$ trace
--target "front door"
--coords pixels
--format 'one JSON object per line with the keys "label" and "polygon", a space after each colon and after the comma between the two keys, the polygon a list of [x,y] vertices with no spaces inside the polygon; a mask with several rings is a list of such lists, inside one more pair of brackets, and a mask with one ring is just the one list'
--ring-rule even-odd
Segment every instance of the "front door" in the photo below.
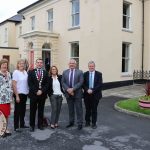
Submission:
{"label": "front door", "polygon": [[46,50],[42,50],[42,58],[44,63],[44,67],[46,71],[49,71],[50,70],[51,62],[51,52]]}

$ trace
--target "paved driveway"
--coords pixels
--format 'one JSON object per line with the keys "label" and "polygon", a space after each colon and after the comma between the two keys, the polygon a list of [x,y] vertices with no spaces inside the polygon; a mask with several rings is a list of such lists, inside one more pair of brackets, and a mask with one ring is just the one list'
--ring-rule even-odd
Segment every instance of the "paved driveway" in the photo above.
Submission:
{"label": "paved driveway", "polygon": [[[124,98],[112,96],[108,97],[104,97],[101,101],[98,109],[99,113],[98,122],[98,128],[94,130],[89,127],[87,128],[84,127],[82,131],[79,131],[74,127],[70,129],[66,129],[65,127],[68,123],[68,113],[67,104],[63,103],[60,119],[60,128],[53,130],[47,127],[43,132],[37,129],[33,134],[27,129],[21,133],[17,133],[13,132],[12,136],[5,138],[0,138],[0,149],[3,150],[150,150],[150,120],[143,118],[139,118],[122,113],[118,112],[119,111],[114,110],[113,106],[115,102],[119,100]],[[48,105],[45,112],[46,117],[50,117],[50,108]],[[12,127],[13,117],[12,115],[10,121],[9,126]],[[27,113],[27,120],[28,118],[28,111]]]}

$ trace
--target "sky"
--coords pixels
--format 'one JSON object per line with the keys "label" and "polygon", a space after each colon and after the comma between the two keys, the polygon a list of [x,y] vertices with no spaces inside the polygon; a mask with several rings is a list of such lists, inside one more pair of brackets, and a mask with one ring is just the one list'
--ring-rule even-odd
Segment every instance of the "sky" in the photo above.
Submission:
{"label": "sky", "polygon": [[27,6],[39,0],[3,0],[3,1],[0,6],[0,22],[1,22],[17,14],[18,11]]}

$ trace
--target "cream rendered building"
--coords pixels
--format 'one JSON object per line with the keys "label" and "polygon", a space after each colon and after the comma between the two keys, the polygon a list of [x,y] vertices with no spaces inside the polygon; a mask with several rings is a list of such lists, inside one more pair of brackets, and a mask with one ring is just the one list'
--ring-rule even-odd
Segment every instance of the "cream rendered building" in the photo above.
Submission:
{"label": "cream rendered building", "polygon": [[19,57],[19,49],[17,45],[16,44],[16,25],[20,23],[22,18],[23,17],[19,15],[15,15],[17,16],[14,16],[0,23],[0,59],[3,58],[5,58],[9,60],[9,71],[11,72],[16,68],[17,60]]}
{"label": "cream rendered building", "polygon": [[[30,64],[34,66],[36,58],[42,57],[44,61],[45,65],[57,65],[60,73],[65,69],[68,68],[68,62],[70,58],[75,58],[79,63],[79,68],[86,72],[88,62],[91,60],[95,61],[96,65],[96,69],[103,73],[103,80],[107,88],[114,86],[124,85],[133,83],[133,70],[150,70],[150,32],[149,28],[150,24],[150,1],[134,0],[38,0],[38,1],[19,11],[18,12],[23,18],[21,23],[15,25],[16,35],[16,45],[19,49],[19,53],[20,57],[29,59]],[[144,29],[143,26],[143,9],[145,14],[144,25]],[[144,9],[142,8],[144,3]],[[145,40],[143,45],[143,39]]]}

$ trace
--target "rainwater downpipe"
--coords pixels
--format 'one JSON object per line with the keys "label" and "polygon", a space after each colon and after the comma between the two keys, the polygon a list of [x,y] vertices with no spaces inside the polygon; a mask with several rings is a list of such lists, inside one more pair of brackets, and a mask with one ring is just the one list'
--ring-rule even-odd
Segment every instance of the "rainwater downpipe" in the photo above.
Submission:
{"label": "rainwater downpipe", "polygon": [[144,0],[142,0],[142,68],[141,66],[142,72],[142,79],[145,79],[143,78],[144,70],[144,16],[145,18],[144,9]]}

